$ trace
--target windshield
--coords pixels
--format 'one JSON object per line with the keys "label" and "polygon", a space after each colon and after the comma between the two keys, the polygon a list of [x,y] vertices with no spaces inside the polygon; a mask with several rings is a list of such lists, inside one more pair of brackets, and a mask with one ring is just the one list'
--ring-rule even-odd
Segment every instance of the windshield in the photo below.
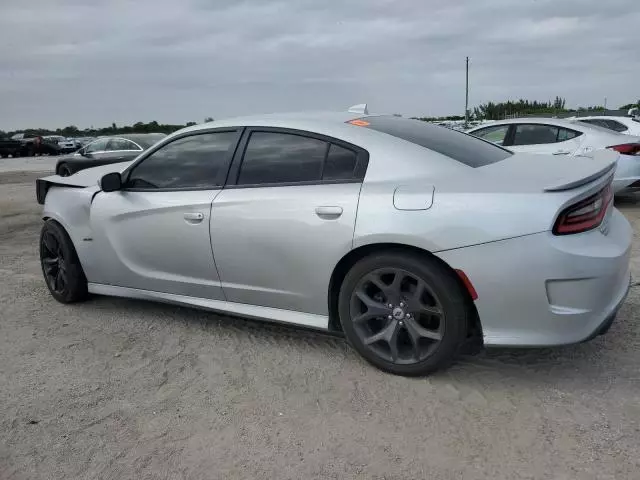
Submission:
{"label": "windshield", "polygon": [[362,125],[374,130],[388,134],[437,152],[473,168],[480,167],[498,162],[510,157],[513,153],[494,144],[464,133],[418,120],[409,119],[395,116],[373,116],[360,119],[369,125]]}

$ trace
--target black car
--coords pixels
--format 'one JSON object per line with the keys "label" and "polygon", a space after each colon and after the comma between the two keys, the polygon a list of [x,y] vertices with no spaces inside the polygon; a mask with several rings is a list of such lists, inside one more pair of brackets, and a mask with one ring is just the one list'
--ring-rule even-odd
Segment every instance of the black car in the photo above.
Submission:
{"label": "black car", "polygon": [[149,134],[126,134],[99,138],[81,148],[72,155],[61,157],[56,164],[56,174],[63,176],[68,176],[84,169],[107,164],[127,161],[136,158],[140,153],[153,145],[167,135],[160,133],[151,133]]}
{"label": "black car", "polygon": [[57,155],[61,152],[55,141],[51,141],[48,137],[44,137],[36,134],[30,134],[20,133],[12,136],[11,139],[4,139],[0,140],[0,157],[5,158],[10,155],[13,157],[19,157],[39,155]]}

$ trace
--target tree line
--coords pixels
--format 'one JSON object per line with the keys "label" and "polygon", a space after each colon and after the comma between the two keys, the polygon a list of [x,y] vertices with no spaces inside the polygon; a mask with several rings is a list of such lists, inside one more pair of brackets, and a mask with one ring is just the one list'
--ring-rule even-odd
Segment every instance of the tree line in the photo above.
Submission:
{"label": "tree line", "polygon": [[[80,129],[73,125],[55,129],[41,128],[30,128],[16,131],[0,132],[0,137],[10,136],[16,133],[22,133],[42,135],[58,135],[66,137],[90,137],[132,133],[163,133],[168,134],[183,128],[196,125],[196,122],[188,122],[185,124],[163,124],[156,121],[146,122],[137,122],[132,125],[118,126],[115,122],[108,127]],[[206,117],[203,122],[207,122],[214,121],[212,117]]]}
{"label": "tree line", "polygon": [[[575,109],[566,109],[566,99],[557,95],[554,100],[542,101],[521,99],[498,102],[488,102],[477,106],[468,112],[471,120],[499,120],[504,118],[531,115],[545,115],[554,116],[560,114],[571,114],[583,112],[605,112],[604,106],[597,106],[579,107]],[[26,133],[44,135],[58,135],[66,137],[77,137],[109,135],[132,133],[171,133],[185,127],[196,125],[196,122],[188,122],[184,124],[161,124],[156,121],[146,122],[137,122],[132,125],[120,126],[113,123],[108,127],[80,129],[73,125],[53,130],[45,128],[33,128],[17,131],[0,132],[0,137],[10,136],[16,133]],[[446,121],[465,120],[463,115],[453,115],[442,117],[413,117],[425,121]],[[631,103],[620,106],[619,110],[628,110],[635,107],[640,107],[640,99],[635,103]],[[213,121],[213,117],[206,117],[203,122]]]}
{"label": "tree line", "polygon": [[[557,95],[554,100],[546,101],[528,100],[524,99],[501,101],[503,102],[489,102],[476,106],[469,113],[469,118],[473,120],[499,120],[510,117],[514,117],[530,115],[545,115],[554,116],[560,114],[572,114],[584,112],[603,112],[606,110],[604,106],[597,106],[579,107],[576,109],[566,109],[566,99]],[[416,117],[421,120],[430,121],[464,120],[464,116],[458,116],[436,117]],[[631,108],[640,106],[640,99],[635,103],[630,103],[619,107],[620,110],[628,110]]]}

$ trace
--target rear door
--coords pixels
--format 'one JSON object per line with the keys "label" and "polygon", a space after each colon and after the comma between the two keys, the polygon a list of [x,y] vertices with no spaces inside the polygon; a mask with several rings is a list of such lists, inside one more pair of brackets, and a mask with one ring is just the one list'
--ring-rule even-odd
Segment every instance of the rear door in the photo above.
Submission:
{"label": "rear door", "polygon": [[211,228],[212,245],[227,301],[327,315],[327,294],[331,274],[338,261],[351,249],[359,194],[368,159],[367,151],[337,140],[302,131],[268,128],[252,128],[246,130],[235,157],[227,186],[213,201]]}
{"label": "rear door", "polygon": [[513,125],[509,140],[505,145],[511,150],[517,152],[562,155],[572,155],[577,151],[580,145],[582,133],[577,131],[553,125],[540,124],[534,123],[529,124],[523,123]]}
{"label": "rear door", "polygon": [[97,272],[94,282],[111,285],[195,297],[219,300],[224,299],[212,252],[209,228],[211,204],[222,188],[239,134],[237,130],[214,130],[183,135],[150,151],[125,174],[125,187],[120,191],[98,193],[92,203],[90,217],[93,234],[92,247],[95,253],[91,256],[98,263],[92,271]]}

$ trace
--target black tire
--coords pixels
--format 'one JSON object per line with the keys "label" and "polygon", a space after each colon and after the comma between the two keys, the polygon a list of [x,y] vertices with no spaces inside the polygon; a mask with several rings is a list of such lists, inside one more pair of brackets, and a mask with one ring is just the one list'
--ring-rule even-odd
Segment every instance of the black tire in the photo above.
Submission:
{"label": "black tire", "polygon": [[[467,298],[454,272],[434,258],[402,252],[378,253],[364,258],[349,270],[340,288],[338,306],[340,320],[347,340],[367,361],[383,371],[404,376],[424,376],[450,365],[465,340],[470,313]],[[398,296],[393,294],[396,276],[388,272],[398,272],[399,277]],[[388,308],[388,312],[380,314],[380,307]],[[385,335],[373,343],[367,344],[382,334]],[[388,353],[381,347],[388,345]],[[365,297],[368,305],[360,299]],[[360,310],[364,305],[366,312]],[[386,279],[392,279],[389,285]],[[374,283],[367,279],[375,279]]]}
{"label": "black tire", "polygon": [[47,220],[42,228],[40,238],[40,257],[43,274],[51,295],[58,301],[62,303],[71,303],[85,300],[88,296],[87,281],[73,244],[68,234],[60,224],[53,220]]}
{"label": "black tire", "polygon": [[58,171],[58,175],[65,177],[69,176],[73,174],[73,172],[71,168],[68,164],[64,163],[59,166]]}

